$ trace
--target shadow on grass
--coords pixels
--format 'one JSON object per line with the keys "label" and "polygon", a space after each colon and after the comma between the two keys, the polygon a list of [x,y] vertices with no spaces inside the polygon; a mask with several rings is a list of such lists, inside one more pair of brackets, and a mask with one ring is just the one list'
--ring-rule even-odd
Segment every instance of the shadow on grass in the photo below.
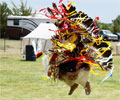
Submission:
{"label": "shadow on grass", "polygon": [[19,60],[25,62],[37,62],[35,61],[30,61],[23,59]]}

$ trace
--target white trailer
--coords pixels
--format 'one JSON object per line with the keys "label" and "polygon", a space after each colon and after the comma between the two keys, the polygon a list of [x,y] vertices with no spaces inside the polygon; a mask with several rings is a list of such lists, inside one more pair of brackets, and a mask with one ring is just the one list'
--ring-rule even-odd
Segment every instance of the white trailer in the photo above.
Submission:
{"label": "white trailer", "polygon": [[20,39],[20,37],[22,37],[28,34],[36,28],[37,28],[37,26],[41,23],[46,23],[51,22],[53,21],[42,14],[40,13],[36,13],[36,14],[29,16],[8,16],[7,21],[7,37],[16,39]]}

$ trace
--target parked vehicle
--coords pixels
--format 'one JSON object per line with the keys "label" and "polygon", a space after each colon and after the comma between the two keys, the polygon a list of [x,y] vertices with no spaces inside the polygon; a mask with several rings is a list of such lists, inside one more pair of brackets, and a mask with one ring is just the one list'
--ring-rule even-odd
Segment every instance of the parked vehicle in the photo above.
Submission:
{"label": "parked vehicle", "polygon": [[118,37],[119,42],[120,40],[120,33],[115,33]]}
{"label": "parked vehicle", "polygon": [[97,33],[101,36],[103,36],[104,40],[110,41],[108,40],[117,41],[118,40],[118,36],[114,34],[109,30],[102,30]]}
{"label": "parked vehicle", "polygon": [[51,20],[42,14],[41,13],[37,13],[33,16],[34,15],[28,16],[8,16],[7,21],[7,37],[13,39],[20,39],[20,38],[25,36],[35,29],[36,28],[37,28],[40,23],[45,23],[53,21]]}

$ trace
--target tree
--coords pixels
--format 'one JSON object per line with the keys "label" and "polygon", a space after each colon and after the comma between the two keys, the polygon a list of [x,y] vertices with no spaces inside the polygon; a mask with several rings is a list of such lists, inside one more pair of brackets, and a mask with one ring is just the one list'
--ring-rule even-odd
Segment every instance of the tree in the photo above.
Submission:
{"label": "tree", "polygon": [[0,37],[4,37],[6,30],[7,20],[7,16],[11,14],[12,13],[11,10],[10,10],[5,2],[1,2],[3,3],[0,3]]}
{"label": "tree", "polygon": [[102,23],[100,21],[96,21],[96,26],[97,24],[98,28],[102,30],[102,29],[109,30],[110,30],[110,26],[111,28],[110,24]]}
{"label": "tree", "polygon": [[114,33],[119,32],[120,32],[120,15],[114,20],[113,21],[113,31]]}
{"label": "tree", "polygon": [[109,25],[107,24],[103,24],[102,27],[103,28],[101,29],[110,30]]}
{"label": "tree", "polygon": [[15,2],[12,2],[13,6],[12,11],[12,15],[25,16],[31,15],[32,11],[32,8],[31,7],[27,7],[27,0],[25,3],[21,0],[21,3],[19,7],[18,7],[13,3]]}

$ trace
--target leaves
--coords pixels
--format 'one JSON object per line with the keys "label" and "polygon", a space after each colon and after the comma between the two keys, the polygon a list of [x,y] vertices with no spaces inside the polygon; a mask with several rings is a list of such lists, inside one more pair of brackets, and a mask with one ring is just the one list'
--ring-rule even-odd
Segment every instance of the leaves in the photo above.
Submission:
{"label": "leaves", "polygon": [[113,19],[113,27],[114,33],[119,32],[120,32],[120,15],[118,16],[117,17],[114,21]]}
{"label": "leaves", "polygon": [[4,37],[5,29],[6,31],[7,20],[7,16],[11,14],[12,13],[10,9],[7,7],[7,3],[3,2],[1,3],[0,4],[0,21],[1,25],[0,28],[1,32],[0,37]]}
{"label": "leaves", "polygon": [[31,7],[27,7],[27,0],[25,3],[21,0],[21,3],[18,8],[14,3],[13,1],[12,4],[13,6],[12,11],[12,15],[25,16],[31,15],[32,11],[32,8]]}

